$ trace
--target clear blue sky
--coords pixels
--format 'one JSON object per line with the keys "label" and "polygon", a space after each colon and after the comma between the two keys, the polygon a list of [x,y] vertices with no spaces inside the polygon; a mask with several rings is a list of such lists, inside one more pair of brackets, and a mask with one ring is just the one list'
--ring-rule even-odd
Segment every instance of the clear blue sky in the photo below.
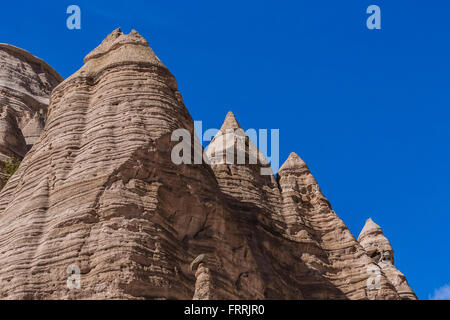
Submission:
{"label": "clear blue sky", "polygon": [[[280,128],[281,163],[293,151],[297,152],[307,163],[336,211],[356,237],[369,216],[382,227],[394,247],[397,267],[407,276],[410,284],[421,299],[427,299],[437,289],[450,283],[449,253],[450,213],[450,124],[450,2],[358,0],[260,1],[122,1],[8,1],[2,4],[0,15],[0,41],[22,47],[48,62],[65,78],[82,66],[84,56],[100,43],[106,35],[119,26],[126,32],[134,28],[149,40],[151,46],[176,77],[186,104],[194,120],[202,120],[204,128],[218,128],[229,110],[233,111],[244,128]],[[80,5],[82,12],[82,30],[70,32],[66,27],[66,7],[71,4]],[[372,4],[380,5],[382,13],[382,30],[367,30],[365,9]]]}

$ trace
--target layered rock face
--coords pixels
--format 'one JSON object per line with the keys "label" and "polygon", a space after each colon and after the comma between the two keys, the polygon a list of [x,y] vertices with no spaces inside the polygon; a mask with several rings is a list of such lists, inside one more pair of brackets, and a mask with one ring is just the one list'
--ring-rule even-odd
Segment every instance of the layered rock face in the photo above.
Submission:
{"label": "layered rock face", "polygon": [[407,300],[414,300],[418,298],[409,286],[405,276],[394,266],[394,252],[388,239],[383,234],[381,227],[375,223],[370,217],[366,222],[366,223],[359,236],[358,241],[363,247],[374,263],[375,263],[380,267],[382,272],[386,275],[390,282],[395,286],[396,290],[401,298]]}
{"label": "layered rock face", "polygon": [[279,182],[283,198],[283,213],[286,219],[288,236],[295,241],[303,243],[310,243],[323,250],[324,253],[318,253],[317,249],[308,253],[307,249],[302,255],[302,259],[308,265],[319,270],[339,289],[350,299],[398,299],[399,295],[395,287],[382,272],[376,279],[379,283],[379,287],[371,288],[368,284],[372,276],[367,279],[367,274],[371,275],[373,263],[362,246],[357,242],[344,223],[332,209],[330,204],[321,192],[320,188],[303,160],[293,152],[280,169],[278,173]]}
{"label": "layered rock face", "polygon": [[[174,130],[183,129],[195,136],[193,122],[178,90],[176,80],[149,47],[147,41],[134,31],[126,35],[117,29],[85,58],[85,65],[53,90],[43,133],[0,194],[0,298],[12,299],[398,299],[406,297],[386,272],[381,272],[379,287],[372,289],[367,284],[370,279],[369,266],[378,264],[355,239],[331,208],[305,164],[293,153],[279,171],[277,180],[273,175],[261,175],[261,170],[271,167],[245,134],[232,113],[228,114],[223,126],[205,153],[209,163],[175,165],[171,152],[177,143],[171,138]],[[69,285],[73,270],[80,270],[78,287]],[[231,162],[222,156],[232,149],[235,161]],[[42,123],[35,121],[28,130],[33,133]],[[237,161],[243,152],[245,161]]]}
{"label": "layered rock face", "polygon": [[[3,138],[0,143],[0,163],[6,162],[8,158],[13,156],[21,160],[25,154],[38,139],[43,129],[45,121],[50,94],[54,87],[64,79],[46,63],[28,52],[19,48],[6,44],[0,44],[0,108],[2,108],[2,119],[0,122],[0,129]],[[26,147],[18,146],[25,139]],[[7,111],[8,116],[4,115]]]}
{"label": "layered rock face", "polygon": [[19,159],[23,158],[27,151],[27,147],[25,139],[21,131],[18,126],[17,119],[14,113],[9,106],[6,105],[1,108],[0,121],[0,162],[5,163],[9,158],[13,157]]}
{"label": "layered rock face", "polygon": [[[240,261],[229,261],[233,246],[238,246],[234,236],[238,231],[225,207],[213,173],[207,165],[193,166],[172,164],[170,136],[175,129],[184,128],[193,133],[193,122],[183,103],[174,78],[149,47],[146,41],[135,32],[125,35],[117,29],[95,50],[85,58],[85,66],[53,90],[46,126],[39,141],[26,156],[16,174],[10,179],[0,195],[0,245],[0,297],[7,298],[54,299],[59,298],[147,298],[189,299],[193,297],[195,278],[189,268],[191,261],[202,252],[210,253],[210,264],[228,268],[230,273],[217,268],[210,271],[221,274],[214,279],[219,283],[215,297],[222,298],[234,296],[234,274],[240,270],[233,265]],[[66,285],[68,266],[77,265],[81,272],[81,290],[71,290]],[[223,242],[217,249],[215,244]]]}

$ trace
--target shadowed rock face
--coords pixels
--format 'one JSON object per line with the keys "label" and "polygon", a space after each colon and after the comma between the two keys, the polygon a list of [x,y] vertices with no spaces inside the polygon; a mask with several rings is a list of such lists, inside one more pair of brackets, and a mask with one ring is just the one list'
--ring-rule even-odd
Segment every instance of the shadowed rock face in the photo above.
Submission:
{"label": "shadowed rock face", "polygon": [[[25,154],[38,139],[43,128],[48,107],[50,94],[54,87],[62,81],[62,77],[43,61],[24,50],[18,48],[7,44],[0,44],[0,105],[3,115],[0,124],[0,129],[3,138],[0,144],[0,163],[4,163],[11,155],[21,160]],[[21,144],[25,140],[25,149]],[[7,108],[8,116],[4,116]]]}
{"label": "shadowed rock face", "polygon": [[[183,127],[194,136],[193,122],[178,91],[176,80],[149,47],[147,41],[134,31],[125,36],[118,28],[85,58],[85,66],[54,89],[44,130],[0,195],[0,298],[59,299],[322,299],[400,299],[399,292],[387,276],[381,274],[381,287],[375,291],[367,289],[368,267],[373,261],[331,208],[303,161],[293,153],[280,169],[277,180],[273,175],[261,175],[261,169],[270,166],[241,129],[233,114],[228,114],[223,126],[206,151],[212,164],[175,165],[171,160],[172,132]],[[256,161],[251,164],[228,164],[220,155],[234,147],[244,147],[247,159],[253,157]],[[77,264],[81,271],[81,289],[71,291],[67,286],[67,267]]]}

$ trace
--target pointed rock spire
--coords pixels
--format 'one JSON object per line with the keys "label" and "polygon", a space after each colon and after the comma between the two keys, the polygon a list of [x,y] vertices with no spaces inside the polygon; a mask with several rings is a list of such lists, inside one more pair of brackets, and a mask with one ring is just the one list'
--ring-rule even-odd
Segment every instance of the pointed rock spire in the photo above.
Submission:
{"label": "pointed rock spire", "polygon": [[321,193],[319,185],[306,164],[295,152],[292,152],[287,159],[280,168],[278,172],[278,178],[280,186],[283,192],[287,192],[301,188],[305,188],[307,186],[308,193],[320,196],[319,198],[324,198]]}
{"label": "pointed rock spire", "polygon": [[242,129],[242,128],[236,119],[234,113],[231,111],[230,110],[227,114],[223,124],[220,130],[223,134],[224,133],[229,129],[235,130],[238,129]]}
{"label": "pointed rock spire", "polygon": [[365,224],[358,238],[358,240],[370,234],[377,234],[381,233],[382,235],[382,230],[380,226],[373,221],[372,218],[368,218],[370,219],[367,219]]}
{"label": "pointed rock spire", "polygon": [[[119,27],[106,37],[101,44],[86,56],[84,60],[85,64],[80,70],[68,79],[81,75],[87,76],[94,75],[107,68],[112,66],[128,64],[137,64],[141,66],[156,66],[168,70],[150,47],[146,39],[140,35],[137,31],[133,30],[128,34],[124,34]],[[176,91],[176,81],[171,78],[171,88]]]}
{"label": "pointed rock spire", "polygon": [[129,34],[123,34],[122,30],[119,28],[115,30],[104,39],[101,44],[86,56],[84,60],[85,63],[92,59],[98,58],[101,56],[126,44],[140,45],[146,47],[149,45],[146,39],[141,36],[138,32],[133,29]]}
{"label": "pointed rock spire", "polygon": [[284,170],[289,170],[303,168],[307,168],[307,166],[305,162],[294,152],[292,152],[287,159],[280,168],[279,171],[280,172]]}
{"label": "pointed rock spire", "polygon": [[252,142],[238,122],[233,112],[229,111],[220,129],[207,148],[206,153],[210,160],[211,164],[225,164],[223,163],[240,165],[249,164],[260,164],[264,166],[268,166],[268,161],[258,149],[256,145]]}
{"label": "pointed rock spire", "polygon": [[[276,207],[277,209],[271,209],[266,211],[274,214],[270,219],[283,219],[278,214],[279,201],[280,197],[279,190],[271,167],[267,160],[240,125],[232,112],[229,112],[226,117],[222,126],[207,148],[206,153],[217,179],[220,187],[223,193],[241,203],[255,207]],[[238,184],[241,188],[235,188]]]}
{"label": "pointed rock spire", "polygon": [[377,224],[370,218],[368,218],[358,238],[358,241],[366,251],[375,263],[379,262],[394,263],[393,252],[391,245],[389,241],[383,234],[381,227]]}
{"label": "pointed rock spire", "polygon": [[416,300],[417,297],[411,288],[410,288],[405,276],[394,266],[394,252],[388,239],[383,234],[382,228],[370,218],[368,218],[358,238],[358,241],[367,253],[374,263],[378,264],[381,269],[395,288],[402,299],[409,299]]}

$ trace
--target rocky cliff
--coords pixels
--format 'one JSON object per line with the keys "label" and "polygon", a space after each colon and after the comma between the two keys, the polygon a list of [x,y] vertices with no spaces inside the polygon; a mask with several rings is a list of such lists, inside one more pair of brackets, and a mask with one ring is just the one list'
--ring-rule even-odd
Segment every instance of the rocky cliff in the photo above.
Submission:
{"label": "rocky cliff", "polygon": [[[370,266],[380,265],[364,241],[358,242],[332,209],[305,163],[293,152],[276,175],[261,175],[261,169],[270,167],[264,157],[249,140],[232,113],[228,114],[222,127],[205,152],[206,162],[199,164],[175,164],[170,154],[176,143],[171,134],[180,128],[195,136],[193,122],[178,90],[176,80],[138,33],[123,34],[119,29],[109,35],[96,49],[86,56],[84,67],[53,89],[46,122],[42,133],[0,195],[0,298],[11,299],[388,299],[416,298],[404,280],[400,285],[385,267],[377,276],[378,286],[368,286],[371,279]],[[231,164],[222,157],[230,149],[244,148],[246,161]],[[80,271],[78,286],[68,285],[74,271]]]}
{"label": "rocky cliff", "polygon": [[45,62],[26,51],[16,47],[6,44],[0,44],[0,106],[1,110],[0,129],[0,166],[12,157],[22,159],[25,154],[38,139],[43,129],[45,121],[50,94],[54,87],[62,81],[62,77]]}

